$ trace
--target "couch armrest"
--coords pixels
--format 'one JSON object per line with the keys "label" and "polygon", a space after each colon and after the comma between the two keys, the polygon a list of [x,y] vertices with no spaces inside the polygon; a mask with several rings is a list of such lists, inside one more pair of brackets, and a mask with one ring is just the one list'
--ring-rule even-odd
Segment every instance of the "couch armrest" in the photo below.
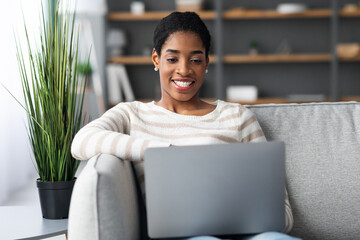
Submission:
{"label": "couch armrest", "polygon": [[139,214],[137,194],[136,186],[131,165],[129,161],[124,161],[114,156],[105,154],[101,154],[90,159],[76,181],[72,195],[69,216],[68,235],[70,240],[79,240],[83,239],[90,240],[116,239],[129,240],[136,240],[140,238]]}

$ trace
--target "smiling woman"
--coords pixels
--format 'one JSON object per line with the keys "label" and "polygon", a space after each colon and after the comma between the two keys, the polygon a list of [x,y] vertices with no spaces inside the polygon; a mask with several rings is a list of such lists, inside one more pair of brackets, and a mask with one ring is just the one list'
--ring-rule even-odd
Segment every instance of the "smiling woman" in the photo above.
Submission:
{"label": "smiling woman", "polygon": [[[134,166],[139,184],[144,196],[144,168],[143,157],[145,149],[152,147],[162,147],[207,144],[222,144],[234,142],[259,142],[266,141],[264,134],[253,113],[248,109],[240,104],[230,103],[220,100],[209,103],[199,98],[199,91],[205,79],[206,71],[209,61],[210,37],[209,31],[198,15],[192,12],[174,12],[161,20],[154,32],[154,49],[152,55],[152,59],[155,66],[154,70],[159,72],[161,87],[161,99],[157,102],[153,101],[149,103],[135,102],[120,103],[108,111],[100,118],[90,123],[78,132],[72,144],[72,155],[80,160],[86,160],[100,153],[112,154],[122,159],[133,161]],[[291,231],[293,220],[287,194],[284,206],[286,210],[286,227],[285,232]],[[253,239],[294,239],[284,234],[278,233],[266,234]],[[217,239],[212,237],[203,237],[200,239]]]}

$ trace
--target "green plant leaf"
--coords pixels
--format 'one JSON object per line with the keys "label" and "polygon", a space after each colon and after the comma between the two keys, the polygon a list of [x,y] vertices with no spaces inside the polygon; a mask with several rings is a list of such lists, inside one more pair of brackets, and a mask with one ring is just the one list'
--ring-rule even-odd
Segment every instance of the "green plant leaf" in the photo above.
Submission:
{"label": "green plant leaf", "polygon": [[[18,41],[16,41],[17,51],[17,57],[25,104],[21,104],[14,95],[9,92],[27,112],[28,124],[28,133],[31,144],[40,181],[64,181],[73,180],[80,163],[71,156],[71,144],[74,137],[84,120],[82,113],[87,78],[83,81],[79,81],[78,76],[79,67],[78,58],[79,33],[75,26],[75,15],[71,15],[68,10],[64,10],[63,3],[48,1],[49,8],[46,16],[43,4],[41,10],[41,25],[39,37],[40,47],[31,44],[26,24],[24,19],[24,27],[27,43],[27,51],[23,50]],[[55,12],[50,11],[55,3]],[[28,63],[23,57],[28,54]]]}

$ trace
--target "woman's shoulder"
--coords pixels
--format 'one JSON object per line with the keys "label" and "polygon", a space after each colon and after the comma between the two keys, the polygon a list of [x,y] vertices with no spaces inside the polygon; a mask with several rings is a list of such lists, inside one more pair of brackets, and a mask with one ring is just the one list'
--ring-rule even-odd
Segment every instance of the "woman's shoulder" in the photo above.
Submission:
{"label": "woman's shoulder", "polygon": [[130,102],[121,102],[114,106],[112,109],[122,109],[128,111],[134,112],[144,109],[151,109],[153,104],[153,102],[146,102],[136,101],[132,101]]}
{"label": "woman's shoulder", "polygon": [[219,110],[223,112],[225,111],[236,112],[244,113],[245,112],[251,112],[247,107],[239,103],[223,101],[224,100],[218,100],[215,102],[217,102]]}

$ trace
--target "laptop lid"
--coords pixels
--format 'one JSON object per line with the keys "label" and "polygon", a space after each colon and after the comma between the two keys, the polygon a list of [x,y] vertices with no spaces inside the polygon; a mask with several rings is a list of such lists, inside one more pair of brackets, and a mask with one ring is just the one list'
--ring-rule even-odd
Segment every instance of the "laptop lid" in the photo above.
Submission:
{"label": "laptop lid", "polygon": [[160,148],[150,148],[145,151],[144,159],[148,233],[151,238],[186,237],[201,235],[233,235],[250,234],[268,231],[283,231],[285,223],[285,147],[283,142],[263,142],[261,143],[238,143]]}

